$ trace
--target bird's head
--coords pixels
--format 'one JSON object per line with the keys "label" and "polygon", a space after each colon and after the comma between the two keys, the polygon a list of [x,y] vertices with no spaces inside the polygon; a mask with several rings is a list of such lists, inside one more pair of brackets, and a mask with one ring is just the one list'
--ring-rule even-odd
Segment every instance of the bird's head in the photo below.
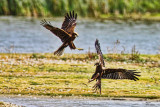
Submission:
{"label": "bird's head", "polygon": [[72,35],[76,37],[78,37],[78,33],[74,32]]}
{"label": "bird's head", "polygon": [[97,62],[97,63],[94,64],[94,66],[99,66],[101,64]]}

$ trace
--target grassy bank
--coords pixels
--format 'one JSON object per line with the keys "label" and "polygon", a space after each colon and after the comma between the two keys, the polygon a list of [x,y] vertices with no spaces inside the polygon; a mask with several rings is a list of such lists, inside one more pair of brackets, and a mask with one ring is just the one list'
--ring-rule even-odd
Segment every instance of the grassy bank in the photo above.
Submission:
{"label": "grassy bank", "polygon": [[22,107],[14,104],[3,102],[0,101],[0,107]]}
{"label": "grassy bank", "polygon": [[[0,94],[7,94],[36,95],[59,96],[59,95],[64,96],[88,96],[97,97],[101,95],[92,92],[92,87],[95,83],[95,81],[89,84],[87,83],[89,78],[90,78],[95,70],[95,66],[93,66],[97,57],[95,54],[66,54],[60,57],[57,57],[52,54],[0,54]],[[139,81],[135,82],[130,80],[116,80],[102,79],[102,97],[123,97],[146,98],[160,98],[160,76],[159,78],[160,72],[160,55],[140,55],[138,59],[132,59],[133,56],[129,54],[124,55],[114,54],[104,55],[105,60],[107,68],[118,68],[135,69],[140,72],[141,72],[141,76]]]}
{"label": "grassy bank", "polygon": [[0,7],[0,15],[5,15],[24,16],[32,16],[36,17],[45,16],[64,16],[65,13],[71,10],[75,10],[78,14],[79,16],[86,17],[94,17],[109,18],[113,17],[124,18],[150,18],[154,18],[155,19],[160,17],[160,5],[159,0],[57,0],[9,0],[1,0]]}

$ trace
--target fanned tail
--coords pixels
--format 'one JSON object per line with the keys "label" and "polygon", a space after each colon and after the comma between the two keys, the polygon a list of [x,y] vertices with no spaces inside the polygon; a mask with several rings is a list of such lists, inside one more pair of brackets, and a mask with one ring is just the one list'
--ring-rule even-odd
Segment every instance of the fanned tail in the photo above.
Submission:
{"label": "fanned tail", "polygon": [[54,52],[54,56],[55,55],[61,56],[62,55],[64,51],[67,46],[66,44],[66,46],[62,46]]}
{"label": "fanned tail", "polygon": [[60,49],[62,50],[58,50],[54,52],[54,55],[61,56],[63,54],[64,50],[65,49]]}

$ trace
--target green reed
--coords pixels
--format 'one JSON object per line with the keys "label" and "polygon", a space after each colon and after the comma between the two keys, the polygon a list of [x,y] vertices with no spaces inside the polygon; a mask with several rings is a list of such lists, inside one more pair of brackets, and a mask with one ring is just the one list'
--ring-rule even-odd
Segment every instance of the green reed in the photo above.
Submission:
{"label": "green reed", "polygon": [[139,14],[150,13],[154,14],[158,14],[160,11],[160,0],[0,0],[0,15],[7,15],[26,16],[32,16],[36,17],[45,16],[62,16],[67,12],[71,10],[75,10],[79,15],[83,16],[98,17],[101,15],[126,15],[134,13]]}

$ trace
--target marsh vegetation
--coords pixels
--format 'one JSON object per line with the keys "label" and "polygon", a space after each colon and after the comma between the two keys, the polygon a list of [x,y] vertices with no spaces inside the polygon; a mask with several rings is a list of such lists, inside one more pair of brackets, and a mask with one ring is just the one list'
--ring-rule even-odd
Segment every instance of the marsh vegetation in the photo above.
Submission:
{"label": "marsh vegetation", "polygon": [[112,97],[128,97],[151,98],[160,98],[160,87],[159,89],[160,83],[160,77],[159,79],[160,71],[160,55],[140,55],[138,59],[133,59],[131,54],[127,55],[115,54],[104,55],[104,60],[105,58],[107,68],[119,68],[134,69],[141,73],[140,81],[134,82],[136,81],[120,80],[116,80],[103,79],[102,91],[102,95],[93,92],[92,89],[94,82],[90,84],[87,84],[88,80],[91,76],[95,70],[94,63],[98,56],[95,54],[66,54],[60,57],[57,57],[52,54],[0,54],[0,69],[1,67],[0,76],[0,94],[31,95],[36,95],[59,96],[90,96],[95,97],[93,96]]}
{"label": "marsh vegetation", "polygon": [[107,18],[113,16],[111,17],[126,18],[132,18],[130,17],[137,19],[142,18],[144,19],[150,17],[156,17],[151,19],[156,19],[157,16],[159,16],[160,8],[159,0],[57,0],[59,1],[55,0],[1,0],[0,9],[0,15],[5,15],[24,16],[32,16],[36,17],[45,16],[64,16],[64,14],[70,10],[74,10],[79,13],[77,14],[83,17],[96,17]]}

